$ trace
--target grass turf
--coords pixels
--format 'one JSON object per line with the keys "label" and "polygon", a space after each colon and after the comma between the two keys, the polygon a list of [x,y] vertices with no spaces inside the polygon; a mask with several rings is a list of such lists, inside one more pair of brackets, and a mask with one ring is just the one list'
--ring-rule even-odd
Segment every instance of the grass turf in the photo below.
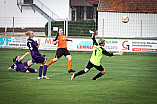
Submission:
{"label": "grass turf", "polygon": [[[122,56],[112,56],[114,57],[102,56],[101,64],[105,69],[107,73],[96,81],[90,80],[90,78],[95,76],[99,71],[93,68],[87,73],[76,78],[72,81],[68,80],[71,75],[67,72],[68,67],[67,60],[64,56],[56,62],[48,67],[47,75],[51,80],[40,79],[40,80],[37,79],[38,73],[26,73],[16,72],[15,70],[7,71],[7,68],[13,64],[12,59],[14,57],[17,55],[21,56],[27,52],[26,50],[0,50],[0,84],[0,104],[27,104],[25,103],[33,104],[156,104],[157,102],[157,59],[157,55],[147,54],[149,55],[139,54],[125,54]],[[75,53],[71,52],[73,59],[73,69],[77,72],[85,68],[91,56],[91,53]],[[41,54],[45,54],[48,61],[55,57],[55,52],[47,51],[40,51]],[[24,58],[23,62],[30,60],[31,58],[30,54]],[[39,68],[39,64],[35,64],[31,67],[37,69]]]}

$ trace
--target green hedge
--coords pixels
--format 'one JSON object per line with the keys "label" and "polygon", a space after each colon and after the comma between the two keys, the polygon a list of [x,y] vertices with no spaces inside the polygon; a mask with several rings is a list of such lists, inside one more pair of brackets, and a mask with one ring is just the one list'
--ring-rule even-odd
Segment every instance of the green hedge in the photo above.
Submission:
{"label": "green hedge", "polygon": [[[53,27],[57,27],[65,29],[64,28],[64,21],[51,21],[51,36],[55,36],[57,32],[55,31],[53,31]],[[45,34],[48,35],[48,21],[45,26]]]}
{"label": "green hedge", "polygon": [[[89,30],[91,30],[95,32],[96,32],[95,27],[96,24],[95,21],[91,19],[87,19],[87,20],[72,21],[68,21],[68,36],[90,36],[91,34],[90,35]],[[51,24],[51,36],[55,36],[56,35],[56,31],[53,31],[53,27],[57,27],[65,29],[64,28],[64,21],[52,21]],[[45,28],[45,33],[47,36],[48,32],[48,23],[46,23]]]}

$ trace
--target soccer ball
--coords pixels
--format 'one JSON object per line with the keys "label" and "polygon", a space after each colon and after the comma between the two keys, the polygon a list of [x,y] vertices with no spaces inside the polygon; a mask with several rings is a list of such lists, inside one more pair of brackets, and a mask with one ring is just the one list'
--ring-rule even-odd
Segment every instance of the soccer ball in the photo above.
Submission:
{"label": "soccer ball", "polygon": [[122,18],[122,22],[125,23],[127,23],[129,20],[128,16],[123,16]]}

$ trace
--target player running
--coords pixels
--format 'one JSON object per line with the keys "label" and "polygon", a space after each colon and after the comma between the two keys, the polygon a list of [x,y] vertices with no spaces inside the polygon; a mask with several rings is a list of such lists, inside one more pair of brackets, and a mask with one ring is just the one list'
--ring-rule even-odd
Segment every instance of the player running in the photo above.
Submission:
{"label": "player running", "polygon": [[62,57],[63,54],[68,60],[68,68],[69,70],[68,71],[69,73],[74,72],[76,71],[71,69],[72,67],[72,57],[70,53],[67,49],[67,41],[71,41],[72,43],[72,40],[68,39],[67,38],[65,34],[63,34],[63,29],[61,28],[59,28],[55,39],[54,38],[53,44],[56,45],[58,43],[57,51],[55,57],[55,58],[50,60],[47,66],[51,65],[53,63],[59,59],[61,57]]}
{"label": "player running", "polygon": [[103,54],[109,56],[117,55],[121,55],[123,54],[122,52],[116,53],[110,53],[108,52],[104,49],[101,47],[105,45],[105,40],[101,39],[98,40],[98,43],[96,42],[95,37],[93,34],[92,37],[94,48],[92,55],[85,69],[80,71],[79,72],[75,74],[73,73],[71,77],[68,79],[71,80],[78,76],[88,72],[92,67],[94,67],[101,72],[99,73],[94,77],[90,79],[93,80],[97,80],[97,78],[98,78],[105,74],[105,72],[104,68],[100,65],[100,61],[103,55]]}
{"label": "player running", "polygon": [[[35,62],[40,64],[39,71],[38,79],[50,79],[46,76],[47,68],[47,62],[45,58],[40,54],[38,50],[40,43],[40,41],[37,42],[39,43],[36,42],[32,39],[30,39],[34,37],[34,35],[33,31],[28,31],[29,32],[26,32],[27,37],[28,35],[27,44],[27,45],[30,51],[31,51],[31,55],[32,57],[35,61]],[[43,70],[43,77],[42,74],[42,68]],[[43,68],[44,65],[44,70]]]}
{"label": "player running", "polygon": [[28,51],[27,53],[22,56],[23,57],[17,56],[14,58],[13,57],[13,62],[15,62],[12,66],[8,68],[8,72],[9,71],[12,69],[14,69],[18,72],[24,72],[37,73],[37,70],[29,67],[34,64],[34,60],[33,59],[25,62],[23,64],[22,61],[26,55],[27,56],[29,53]]}

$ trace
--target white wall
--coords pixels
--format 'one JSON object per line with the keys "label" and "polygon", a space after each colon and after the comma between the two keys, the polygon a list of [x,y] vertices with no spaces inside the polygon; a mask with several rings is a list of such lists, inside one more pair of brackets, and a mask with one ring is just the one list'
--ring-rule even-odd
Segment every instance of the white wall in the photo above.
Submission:
{"label": "white wall", "polygon": [[31,7],[26,7],[26,8],[22,10],[22,14],[21,12],[17,5],[17,0],[1,0],[0,3],[0,8],[1,6],[0,13],[0,27],[12,27],[13,25],[13,16],[15,20],[14,23],[15,21],[15,27],[23,27],[21,26],[30,27],[45,27],[45,24],[47,21],[44,17],[37,12],[34,12]]}
{"label": "white wall", "polygon": [[69,0],[39,0],[49,8],[53,11],[51,12],[53,12],[57,15],[62,19],[70,18],[69,17],[69,8],[70,10],[69,4]]}
{"label": "white wall", "polygon": [[[157,37],[157,14],[153,14],[137,13],[124,13],[106,12],[99,12],[98,15],[98,35],[101,37]],[[129,18],[129,22],[127,23],[123,23],[122,20],[122,16],[125,16],[126,14]],[[142,21],[142,26],[141,23],[141,19]]]}
{"label": "white wall", "polygon": [[[21,12],[17,5],[17,0],[0,0],[0,8],[1,6],[0,13],[0,27],[13,27],[13,16],[15,19],[15,27],[23,27],[21,26],[30,27],[45,27],[46,22],[47,24],[47,19],[46,19],[36,11],[35,13],[31,7],[23,7],[22,12],[21,14]],[[63,19],[65,19],[69,17],[69,8],[70,10],[69,4],[69,0],[39,0],[44,4],[56,14]]]}

